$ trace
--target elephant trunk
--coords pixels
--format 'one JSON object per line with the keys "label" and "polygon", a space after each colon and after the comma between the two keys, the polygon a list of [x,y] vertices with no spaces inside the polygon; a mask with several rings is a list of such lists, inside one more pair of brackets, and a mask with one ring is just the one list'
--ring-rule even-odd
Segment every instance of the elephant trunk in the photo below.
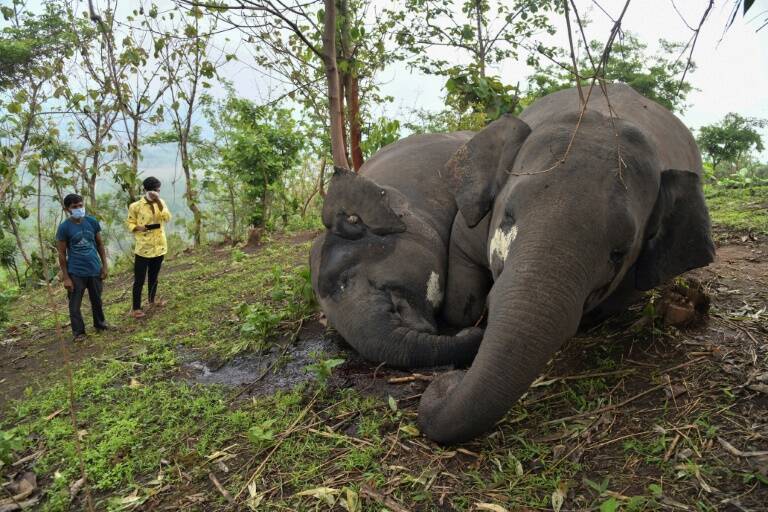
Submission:
{"label": "elephant trunk", "polygon": [[576,332],[588,291],[588,273],[583,264],[586,256],[564,247],[555,248],[532,242],[522,254],[510,255],[489,296],[488,326],[477,356],[468,372],[449,372],[432,382],[422,397],[419,410],[419,421],[422,431],[433,440],[447,444],[467,441],[491,429],[501,419],[541,373],[549,360],[564,342]]}
{"label": "elephant trunk", "polygon": [[364,283],[360,280],[354,280],[348,287],[359,287],[339,302],[324,308],[331,323],[352,347],[368,360],[376,362],[383,362],[393,367],[406,368],[452,365],[467,366],[476,354],[483,336],[481,328],[467,328],[454,335],[437,334],[433,321],[427,318],[421,308],[413,307],[410,302],[390,291],[378,289],[369,283]]}

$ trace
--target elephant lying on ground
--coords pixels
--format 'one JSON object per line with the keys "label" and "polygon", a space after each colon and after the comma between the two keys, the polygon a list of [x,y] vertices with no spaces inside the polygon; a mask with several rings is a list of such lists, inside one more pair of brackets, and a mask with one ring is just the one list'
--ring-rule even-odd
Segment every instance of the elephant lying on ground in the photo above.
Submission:
{"label": "elephant lying on ground", "polygon": [[470,131],[451,134],[414,135],[383,148],[364,164],[359,174],[337,169],[330,183],[322,214],[326,230],[313,244],[310,259],[313,286],[321,307],[333,327],[365,358],[398,367],[434,366],[452,364],[466,366],[472,361],[482,338],[482,330],[477,328],[464,329],[455,335],[438,335],[435,317],[443,302],[449,237],[456,210],[453,194],[442,174],[447,160],[474,135]]}
{"label": "elephant lying on ground", "polygon": [[528,388],[562,344],[575,333],[584,314],[602,308],[608,310],[626,305],[639,290],[647,290],[672,277],[713,261],[714,247],[710,235],[710,223],[701,188],[701,159],[689,130],[672,113],[621,84],[607,86],[613,117],[603,93],[595,86],[583,117],[576,89],[557,92],[533,103],[518,118],[508,115],[488,125],[457,151],[447,166],[460,212],[452,228],[445,313],[448,321],[461,325],[474,321],[482,313],[483,299],[488,293],[488,320],[482,344],[469,370],[449,372],[434,380],[420,399],[419,423],[424,434],[441,443],[464,442],[492,428]]}

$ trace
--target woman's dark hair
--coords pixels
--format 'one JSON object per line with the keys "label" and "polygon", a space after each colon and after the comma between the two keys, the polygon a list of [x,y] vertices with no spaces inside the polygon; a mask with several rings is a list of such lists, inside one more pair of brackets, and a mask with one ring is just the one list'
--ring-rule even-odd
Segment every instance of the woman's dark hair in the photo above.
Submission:
{"label": "woman's dark hair", "polygon": [[160,180],[154,177],[148,177],[144,179],[142,184],[145,191],[156,191],[160,188],[161,184]]}
{"label": "woman's dark hair", "polygon": [[80,202],[83,202],[83,197],[77,194],[71,193],[73,194],[69,194],[64,198],[63,203],[65,208],[69,208],[71,205],[76,204]]}

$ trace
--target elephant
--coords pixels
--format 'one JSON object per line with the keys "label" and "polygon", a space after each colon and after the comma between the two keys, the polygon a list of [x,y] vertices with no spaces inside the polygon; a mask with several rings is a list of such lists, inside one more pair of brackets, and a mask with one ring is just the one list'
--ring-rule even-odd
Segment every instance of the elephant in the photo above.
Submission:
{"label": "elephant", "polygon": [[448,365],[465,366],[471,362],[482,338],[482,329],[470,327],[447,334],[439,334],[436,318],[443,302],[450,230],[457,211],[452,191],[442,173],[449,158],[472,137],[473,132],[458,132],[449,134],[425,134],[413,135],[385,147],[368,160],[357,173],[338,168],[331,179],[322,212],[322,220],[326,230],[314,241],[310,256],[312,284],[320,305],[330,323],[352,347],[368,360],[405,368]]}
{"label": "elephant", "polygon": [[715,258],[709,218],[701,187],[701,157],[690,131],[671,112],[621,83],[592,89],[584,109],[576,89],[563,90],[536,100],[517,117],[508,114],[486,126],[456,152],[445,167],[459,208],[451,233],[445,315],[449,323],[473,322],[483,311],[487,300],[487,324],[479,351],[468,370],[443,373],[429,384],[419,403],[419,426],[425,435],[442,444],[465,442],[491,429],[519,399],[565,341],[574,335],[584,316],[623,308],[640,293],[688,270],[708,265]]}

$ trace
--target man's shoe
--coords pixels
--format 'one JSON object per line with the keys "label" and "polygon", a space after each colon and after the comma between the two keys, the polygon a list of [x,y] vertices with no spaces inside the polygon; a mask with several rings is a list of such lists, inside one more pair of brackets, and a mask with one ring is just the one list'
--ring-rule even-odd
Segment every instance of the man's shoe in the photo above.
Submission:
{"label": "man's shoe", "polygon": [[140,310],[132,310],[129,315],[135,319],[139,319],[145,317],[146,315],[143,311],[139,309]]}
{"label": "man's shoe", "polygon": [[72,341],[74,343],[80,343],[86,341],[87,337],[85,333],[81,333],[83,334],[78,334],[73,336]]}
{"label": "man's shoe", "polygon": [[149,306],[153,308],[161,308],[166,306],[168,302],[166,301],[168,300],[156,300],[154,301],[149,303]]}
{"label": "man's shoe", "polygon": [[95,329],[100,332],[113,330],[114,329],[111,325],[105,324],[106,325],[99,326],[95,326]]}

